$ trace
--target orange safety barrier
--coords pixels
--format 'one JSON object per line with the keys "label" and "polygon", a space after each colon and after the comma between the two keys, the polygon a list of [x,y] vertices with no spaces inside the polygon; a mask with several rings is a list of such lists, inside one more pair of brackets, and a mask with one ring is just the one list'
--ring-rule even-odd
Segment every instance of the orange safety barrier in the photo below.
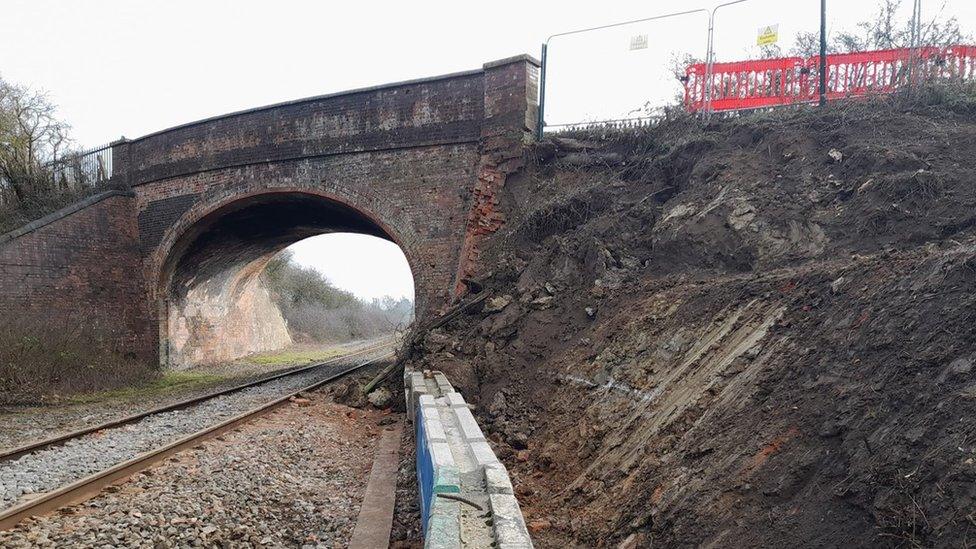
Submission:
{"label": "orange safety barrier", "polygon": [[[947,47],[923,47],[916,50],[915,70],[911,70],[912,64],[912,49],[905,48],[827,55],[827,98],[833,99],[891,92],[908,84],[910,79],[955,79],[970,80],[976,78],[976,46],[956,45]],[[743,110],[812,102],[818,98],[820,56],[806,58],[792,57],[721,63],[714,63],[711,78],[711,110],[717,112]],[[687,112],[705,111],[707,67],[704,62],[688,66],[684,80],[684,104]]]}

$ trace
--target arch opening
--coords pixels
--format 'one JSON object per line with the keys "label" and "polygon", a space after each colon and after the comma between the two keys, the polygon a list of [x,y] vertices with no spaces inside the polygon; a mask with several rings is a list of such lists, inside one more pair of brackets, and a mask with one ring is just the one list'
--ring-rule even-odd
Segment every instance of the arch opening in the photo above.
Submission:
{"label": "arch opening", "polygon": [[[315,320],[305,315],[305,333],[296,334],[282,305],[280,289],[269,287],[267,267],[277,256],[276,266],[281,264],[283,251],[295,243],[328,233],[353,233],[382,239],[398,245],[396,238],[371,215],[341,202],[308,192],[274,191],[236,199],[212,210],[190,225],[173,243],[160,269],[158,292],[160,335],[160,361],[163,367],[178,369],[233,360],[255,353],[282,349],[299,342],[309,342],[308,323]],[[361,254],[344,252],[341,257],[317,259],[350,262],[363,261]],[[365,307],[382,307],[391,303],[373,304],[360,302]],[[411,264],[407,251],[399,247],[407,264]]]}

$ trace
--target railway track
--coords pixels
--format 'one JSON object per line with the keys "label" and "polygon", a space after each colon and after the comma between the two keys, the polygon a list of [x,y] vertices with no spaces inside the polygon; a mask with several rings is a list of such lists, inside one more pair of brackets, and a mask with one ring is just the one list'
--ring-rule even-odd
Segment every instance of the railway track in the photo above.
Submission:
{"label": "railway track", "polygon": [[0,455],[0,467],[24,456],[37,452],[42,452],[108,430],[123,428],[154,416],[164,416],[211,402],[218,398],[305,374],[313,376],[323,367],[359,357],[353,364],[341,367],[323,377],[315,377],[314,381],[288,390],[276,397],[216,423],[170,441],[64,485],[37,495],[31,499],[0,510],[0,530],[9,529],[28,517],[44,514],[65,506],[83,501],[96,495],[105,487],[134,474],[165,458],[239,426],[274,410],[302,393],[312,391],[337,380],[355,371],[393,356],[392,346],[393,342],[389,341],[310,366],[297,368],[223,390],[83,429],[9,450]]}

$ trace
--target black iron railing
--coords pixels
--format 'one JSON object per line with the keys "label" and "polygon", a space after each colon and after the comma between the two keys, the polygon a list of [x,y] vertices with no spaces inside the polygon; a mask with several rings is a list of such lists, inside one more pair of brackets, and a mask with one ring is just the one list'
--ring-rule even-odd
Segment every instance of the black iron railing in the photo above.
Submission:
{"label": "black iron railing", "polygon": [[71,153],[50,162],[46,165],[56,186],[65,190],[73,190],[96,186],[110,179],[113,174],[113,157],[111,144]]}

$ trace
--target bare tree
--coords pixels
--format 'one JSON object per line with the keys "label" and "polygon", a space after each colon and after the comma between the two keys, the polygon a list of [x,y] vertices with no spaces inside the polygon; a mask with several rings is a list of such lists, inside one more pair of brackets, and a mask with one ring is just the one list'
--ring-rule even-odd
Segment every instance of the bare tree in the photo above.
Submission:
{"label": "bare tree", "polygon": [[[911,47],[912,43],[912,18],[903,19],[898,16],[904,0],[880,0],[877,13],[872,19],[858,23],[853,30],[837,32],[828,42],[828,53],[839,53]],[[961,30],[956,17],[943,18],[944,3],[930,22],[923,23],[919,45],[946,46],[964,42],[969,38]],[[807,57],[819,55],[819,32],[814,32],[798,33],[791,54]]]}
{"label": "bare tree", "polygon": [[19,202],[24,202],[34,196],[52,191],[52,181],[45,164],[62,153],[69,143],[68,134],[69,126],[57,118],[55,106],[44,93],[25,87],[12,84],[0,79],[0,177]]}

